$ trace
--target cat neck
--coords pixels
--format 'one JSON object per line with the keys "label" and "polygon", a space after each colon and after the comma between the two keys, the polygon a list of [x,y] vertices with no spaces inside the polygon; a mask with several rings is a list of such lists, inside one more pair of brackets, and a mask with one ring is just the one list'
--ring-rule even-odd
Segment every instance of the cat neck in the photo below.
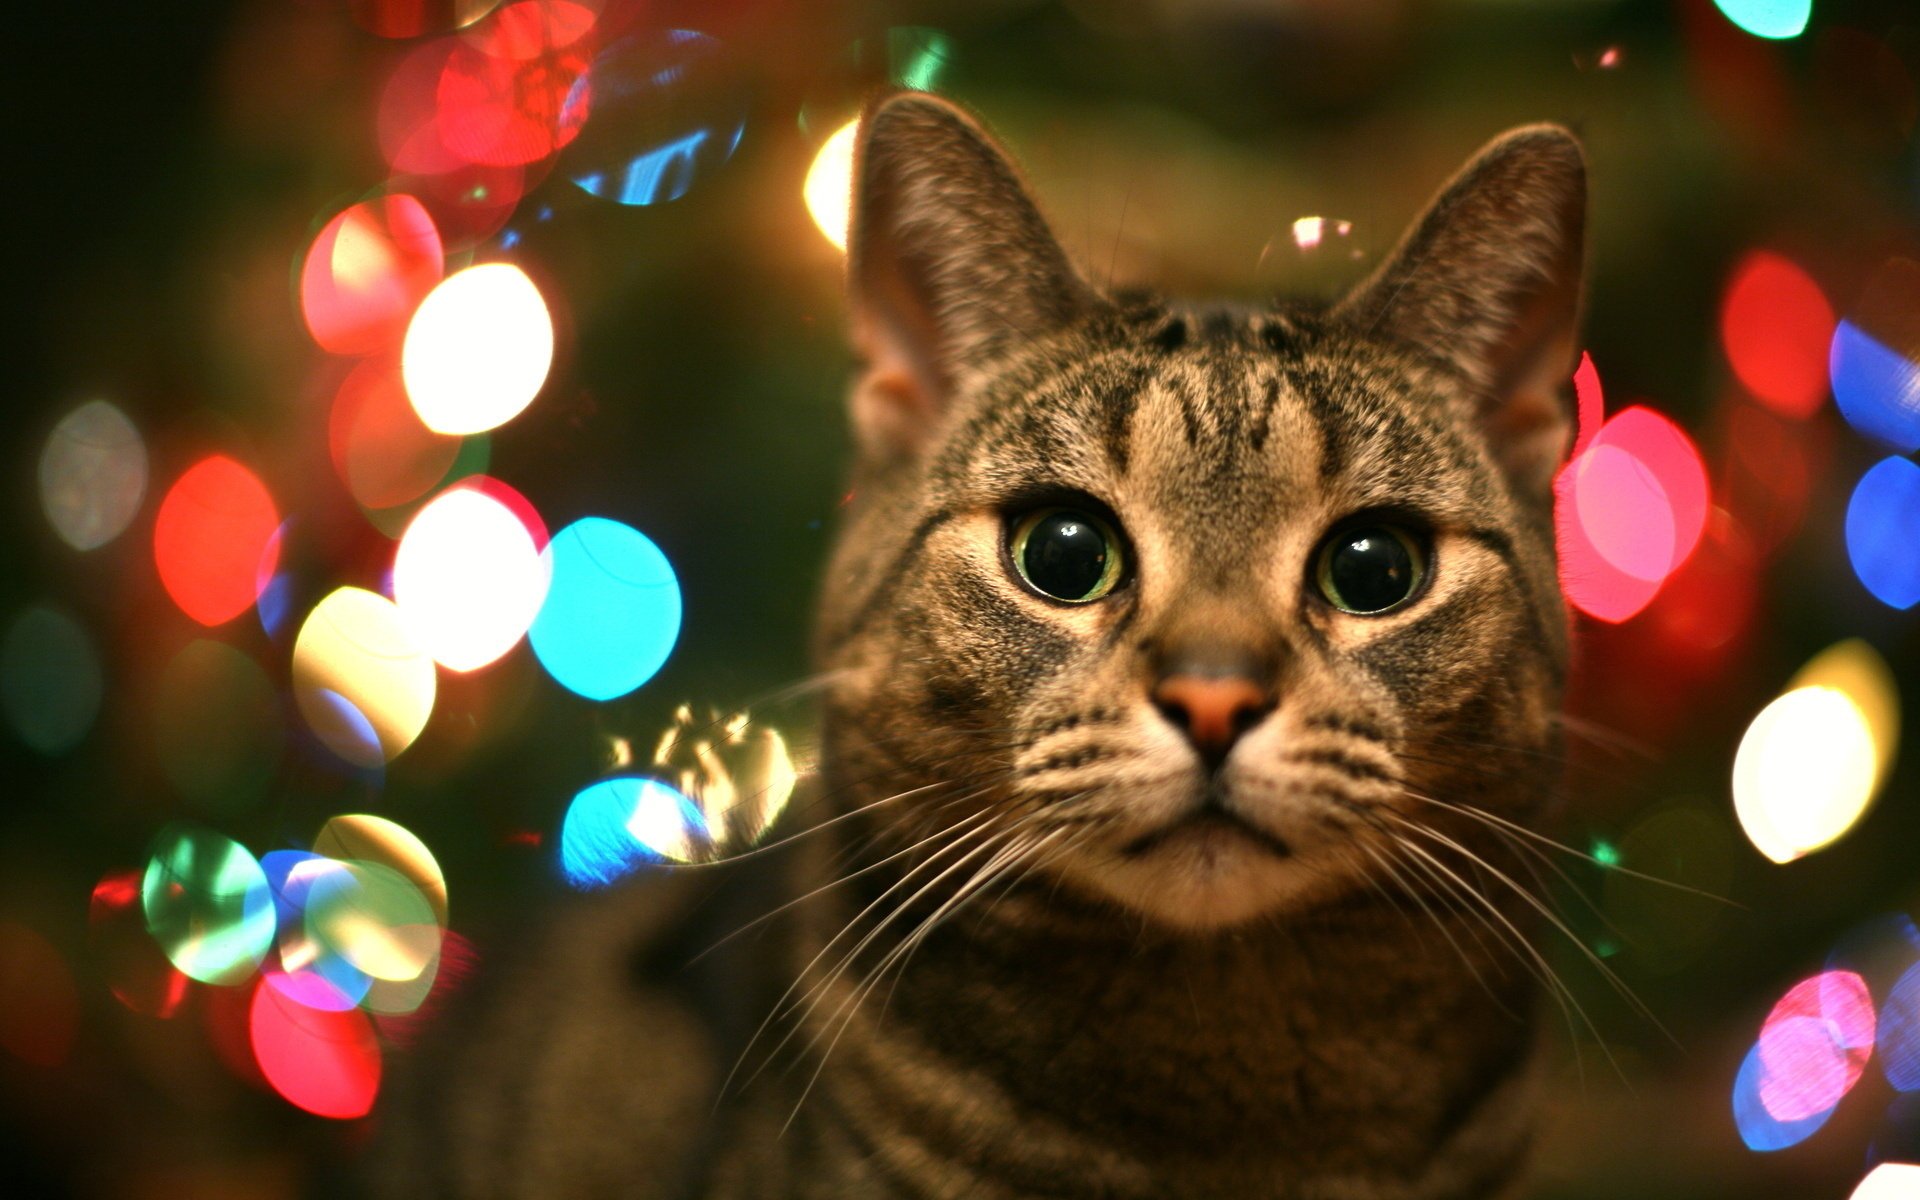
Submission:
{"label": "cat neck", "polygon": [[[1253,1180],[1266,1164],[1337,1157],[1373,1168],[1402,1161],[1410,1172],[1441,1160],[1450,1139],[1479,1137],[1494,1111],[1505,1143],[1522,1141],[1512,1095],[1532,1056],[1531,979],[1499,942],[1459,909],[1435,908],[1430,922],[1365,890],[1307,912],[1203,935],[1160,930],[1034,879],[944,911],[907,955],[887,956],[955,895],[952,886],[930,888],[832,978],[839,953],[829,949],[801,986],[820,985],[824,1000],[807,1019],[816,1046],[837,1045],[820,1070],[845,1119],[883,1129],[909,1111],[923,1127],[938,1109],[972,1132],[967,1141],[1058,1142],[1080,1162],[1108,1157],[1116,1170],[1246,1171]],[[883,866],[861,877],[817,930],[814,949],[870,904],[840,952],[897,904],[905,869]],[[1500,916],[1525,930],[1521,916],[1506,904]]]}

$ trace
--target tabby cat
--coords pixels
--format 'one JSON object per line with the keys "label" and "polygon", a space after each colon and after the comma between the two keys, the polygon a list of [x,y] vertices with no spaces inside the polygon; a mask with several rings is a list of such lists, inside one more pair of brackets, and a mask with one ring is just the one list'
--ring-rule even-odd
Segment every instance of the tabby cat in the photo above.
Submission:
{"label": "tabby cat", "polygon": [[1069,263],[1004,154],[973,119],[943,99],[905,92],[869,108],[858,147],[849,267],[855,339],[864,361],[850,398],[859,456],[816,627],[823,679],[821,776],[777,846],[721,867],[650,871],[562,916],[519,967],[504,967],[393,1091],[370,1178],[393,1195],[719,1197],[1289,1197],[1362,1200],[1506,1195],[1519,1188],[1535,1125],[1537,958],[1511,836],[1546,821],[1559,787],[1557,710],[1569,648],[1554,559],[1549,481],[1565,452],[1586,198],[1582,151],[1564,129],[1536,125],[1501,136],[1464,167],[1373,275],[1333,306],[1190,304],[1096,289]]}

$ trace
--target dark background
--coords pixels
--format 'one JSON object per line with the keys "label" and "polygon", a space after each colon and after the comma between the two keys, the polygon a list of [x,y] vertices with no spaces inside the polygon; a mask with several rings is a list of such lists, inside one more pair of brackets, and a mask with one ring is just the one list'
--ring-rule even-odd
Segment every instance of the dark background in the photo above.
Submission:
{"label": "dark background", "polygon": [[[51,599],[79,617],[99,646],[107,683],[101,715],[75,750],[47,759],[10,740],[0,842],[0,914],[43,935],[70,971],[77,1036],[52,1065],[0,1055],[0,1116],[15,1142],[8,1173],[76,1193],[280,1195],[298,1191],[312,1158],[350,1155],[366,1123],[325,1123],[236,1077],[211,1046],[219,1003],[199,995],[167,1022],[124,1010],[89,957],[87,893],[105,871],[138,867],[161,824],[188,815],[258,850],[299,842],[332,812],[371,810],[407,822],[441,857],[455,898],[454,923],[484,954],[488,932],[561,890],[546,848],[570,795],[604,770],[610,736],[649,742],[683,699],[734,705],[806,675],[805,630],[846,452],[839,256],[812,227],[798,195],[815,143],[794,121],[802,103],[842,104],[869,80],[847,67],[847,43],[897,24],[938,26],[955,46],[940,88],[978,109],[1023,159],[1064,240],[1092,273],[1205,294],[1329,293],[1364,274],[1434,187],[1478,144],[1509,125],[1551,118],[1583,134],[1594,173],[1588,336],[1612,409],[1643,400],[1687,426],[1705,454],[1720,504],[1752,484],[1726,433],[1739,396],[1716,333],[1728,265],[1758,245],[1789,253],[1843,312],[1879,264],[1914,249],[1920,21],[1908,3],[1817,3],[1809,32],[1784,44],[1748,38],[1704,0],[1416,0],[865,4],[736,0],[647,6],[646,23],[714,32],[739,54],[750,115],[738,154],[674,203],[629,209],[584,199],[556,173],[522,207],[554,206],[516,252],[556,305],[562,349],[541,400],[492,438],[492,472],[524,491],[554,528],[588,512],[616,516],[649,532],[679,569],[688,612],[679,648],[660,676],[629,698],[596,706],[553,687],[523,648],[471,680],[448,683],[428,734],[378,779],[331,770],[287,707],[287,748],[267,798],[237,811],[195,811],[167,790],[151,735],[155,672],[199,630],[170,606],[151,568],[152,511],[170,479],[214,447],[240,454],[320,533],[296,550],[307,605],[337,582],[375,586],[388,544],[339,492],[325,459],[325,403],[342,370],[306,340],[289,282],[318,222],[382,181],[372,109],[397,47],[357,28],[336,0],[32,8],[8,17],[3,257],[8,415],[0,440],[0,617]],[[1847,635],[1871,640],[1906,684],[1920,655],[1913,619],[1876,603],[1853,578],[1838,530],[1851,482],[1880,454],[1826,408],[1786,431],[1816,474],[1759,577],[1755,620],[1719,653],[1679,657],[1662,603],[1617,629],[1585,622],[1570,844],[1626,846],[1628,864],[1715,892],[1731,905],[1629,883],[1569,859],[1571,880],[1623,930],[1611,933],[1570,889],[1559,900],[1573,927],[1643,997],[1667,1032],[1630,1010],[1568,945],[1552,952],[1598,1027],[1561,1038],[1540,1194],[1554,1197],[1847,1195],[1873,1146],[1905,1137],[1875,1069],[1807,1144],[1765,1157],[1741,1146],[1728,1110],[1733,1074],[1772,1001],[1860,921],[1913,908],[1920,824],[1913,767],[1902,764],[1863,825],[1835,847],[1779,868],[1751,849],[1732,817],[1728,773],[1744,725],[1811,654]],[[34,465],[53,422],[95,396],[117,403],[146,435],[152,475],[140,518],[114,543],[79,555],[52,534],[38,502]],[[1296,249],[1290,223],[1311,212],[1353,221],[1357,259]],[[244,618],[220,633],[286,683],[286,653]],[[1638,823],[1684,811],[1687,844],[1664,846]]]}

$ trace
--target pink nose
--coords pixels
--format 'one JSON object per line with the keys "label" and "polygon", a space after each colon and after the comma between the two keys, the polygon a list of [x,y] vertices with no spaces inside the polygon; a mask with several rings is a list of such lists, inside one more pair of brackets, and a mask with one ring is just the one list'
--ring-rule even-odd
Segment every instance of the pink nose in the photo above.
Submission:
{"label": "pink nose", "polygon": [[1256,725],[1275,704],[1267,691],[1251,680],[1241,676],[1171,675],[1161,680],[1153,694],[1153,701],[1170,722],[1183,731],[1203,756],[1216,765],[1223,760],[1239,737]]}

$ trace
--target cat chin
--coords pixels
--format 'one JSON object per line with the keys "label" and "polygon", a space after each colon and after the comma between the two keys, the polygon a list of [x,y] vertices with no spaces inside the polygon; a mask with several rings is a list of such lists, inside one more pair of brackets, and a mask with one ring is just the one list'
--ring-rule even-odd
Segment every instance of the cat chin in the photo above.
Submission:
{"label": "cat chin", "polygon": [[1297,861],[1277,858],[1266,850],[1229,838],[1212,836],[1166,845],[1146,859],[1104,862],[1076,872],[1076,883],[1167,929],[1194,934],[1211,933],[1309,908],[1326,895],[1327,876]]}

